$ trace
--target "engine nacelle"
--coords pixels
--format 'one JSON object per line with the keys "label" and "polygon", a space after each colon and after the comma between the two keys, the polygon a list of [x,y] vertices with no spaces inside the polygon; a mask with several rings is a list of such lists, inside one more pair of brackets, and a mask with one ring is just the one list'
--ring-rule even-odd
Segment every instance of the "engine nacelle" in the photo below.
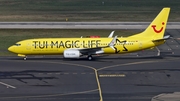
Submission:
{"label": "engine nacelle", "polygon": [[64,58],[79,58],[81,55],[80,51],[76,49],[68,49],[66,50],[65,50],[63,54],[64,56]]}

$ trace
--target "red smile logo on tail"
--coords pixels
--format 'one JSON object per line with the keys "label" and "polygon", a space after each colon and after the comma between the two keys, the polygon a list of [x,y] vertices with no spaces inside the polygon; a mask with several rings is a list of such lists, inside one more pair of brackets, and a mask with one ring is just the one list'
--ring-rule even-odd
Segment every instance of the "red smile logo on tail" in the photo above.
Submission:
{"label": "red smile logo on tail", "polygon": [[[163,27],[160,28],[162,29],[157,30],[156,27],[156,25],[153,25],[151,26],[156,33],[160,33],[163,29]],[[163,25],[166,23],[162,22],[162,26]]]}

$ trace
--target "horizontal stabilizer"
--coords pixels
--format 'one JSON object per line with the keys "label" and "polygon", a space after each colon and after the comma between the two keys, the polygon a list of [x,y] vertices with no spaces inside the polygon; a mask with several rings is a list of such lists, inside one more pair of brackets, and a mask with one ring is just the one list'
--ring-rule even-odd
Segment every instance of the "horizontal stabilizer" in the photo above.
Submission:
{"label": "horizontal stabilizer", "polygon": [[168,35],[164,36],[162,39],[158,39],[152,41],[154,42],[159,41],[166,40],[170,38],[170,35]]}

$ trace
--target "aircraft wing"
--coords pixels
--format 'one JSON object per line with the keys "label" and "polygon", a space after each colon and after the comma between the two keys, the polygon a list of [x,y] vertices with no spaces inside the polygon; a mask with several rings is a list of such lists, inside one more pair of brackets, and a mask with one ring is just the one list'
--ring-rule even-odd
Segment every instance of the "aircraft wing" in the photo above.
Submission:
{"label": "aircraft wing", "polygon": [[91,55],[96,54],[100,54],[104,53],[103,48],[111,47],[114,51],[115,50],[113,46],[114,46],[116,42],[117,36],[115,36],[112,40],[108,45],[108,46],[101,47],[91,48],[79,49],[80,53],[84,55]]}
{"label": "aircraft wing", "polygon": [[98,48],[91,48],[81,49],[79,50],[81,54],[86,55],[96,54],[98,52],[102,51],[102,48],[100,47],[96,47]]}

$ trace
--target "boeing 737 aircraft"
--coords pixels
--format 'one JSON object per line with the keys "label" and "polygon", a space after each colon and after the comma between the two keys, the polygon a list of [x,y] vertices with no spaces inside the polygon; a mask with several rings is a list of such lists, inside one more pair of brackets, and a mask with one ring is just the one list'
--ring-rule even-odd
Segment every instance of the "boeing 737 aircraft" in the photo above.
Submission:
{"label": "boeing 737 aircraft", "polygon": [[170,10],[170,8],[163,8],[162,10],[147,28],[142,32],[138,34],[127,37],[123,37],[119,38],[116,35],[113,39],[112,35],[114,31],[106,38],[44,38],[30,39],[17,42],[15,45],[9,47],[8,49],[9,51],[17,54],[25,59],[27,58],[27,55],[58,55],[63,54],[64,58],[79,58],[86,55],[89,60],[92,60],[92,55],[101,54],[120,54],[133,52],[151,48],[160,45],[164,43],[166,39],[167,39],[171,36],[164,36],[165,31],[169,14]]}

